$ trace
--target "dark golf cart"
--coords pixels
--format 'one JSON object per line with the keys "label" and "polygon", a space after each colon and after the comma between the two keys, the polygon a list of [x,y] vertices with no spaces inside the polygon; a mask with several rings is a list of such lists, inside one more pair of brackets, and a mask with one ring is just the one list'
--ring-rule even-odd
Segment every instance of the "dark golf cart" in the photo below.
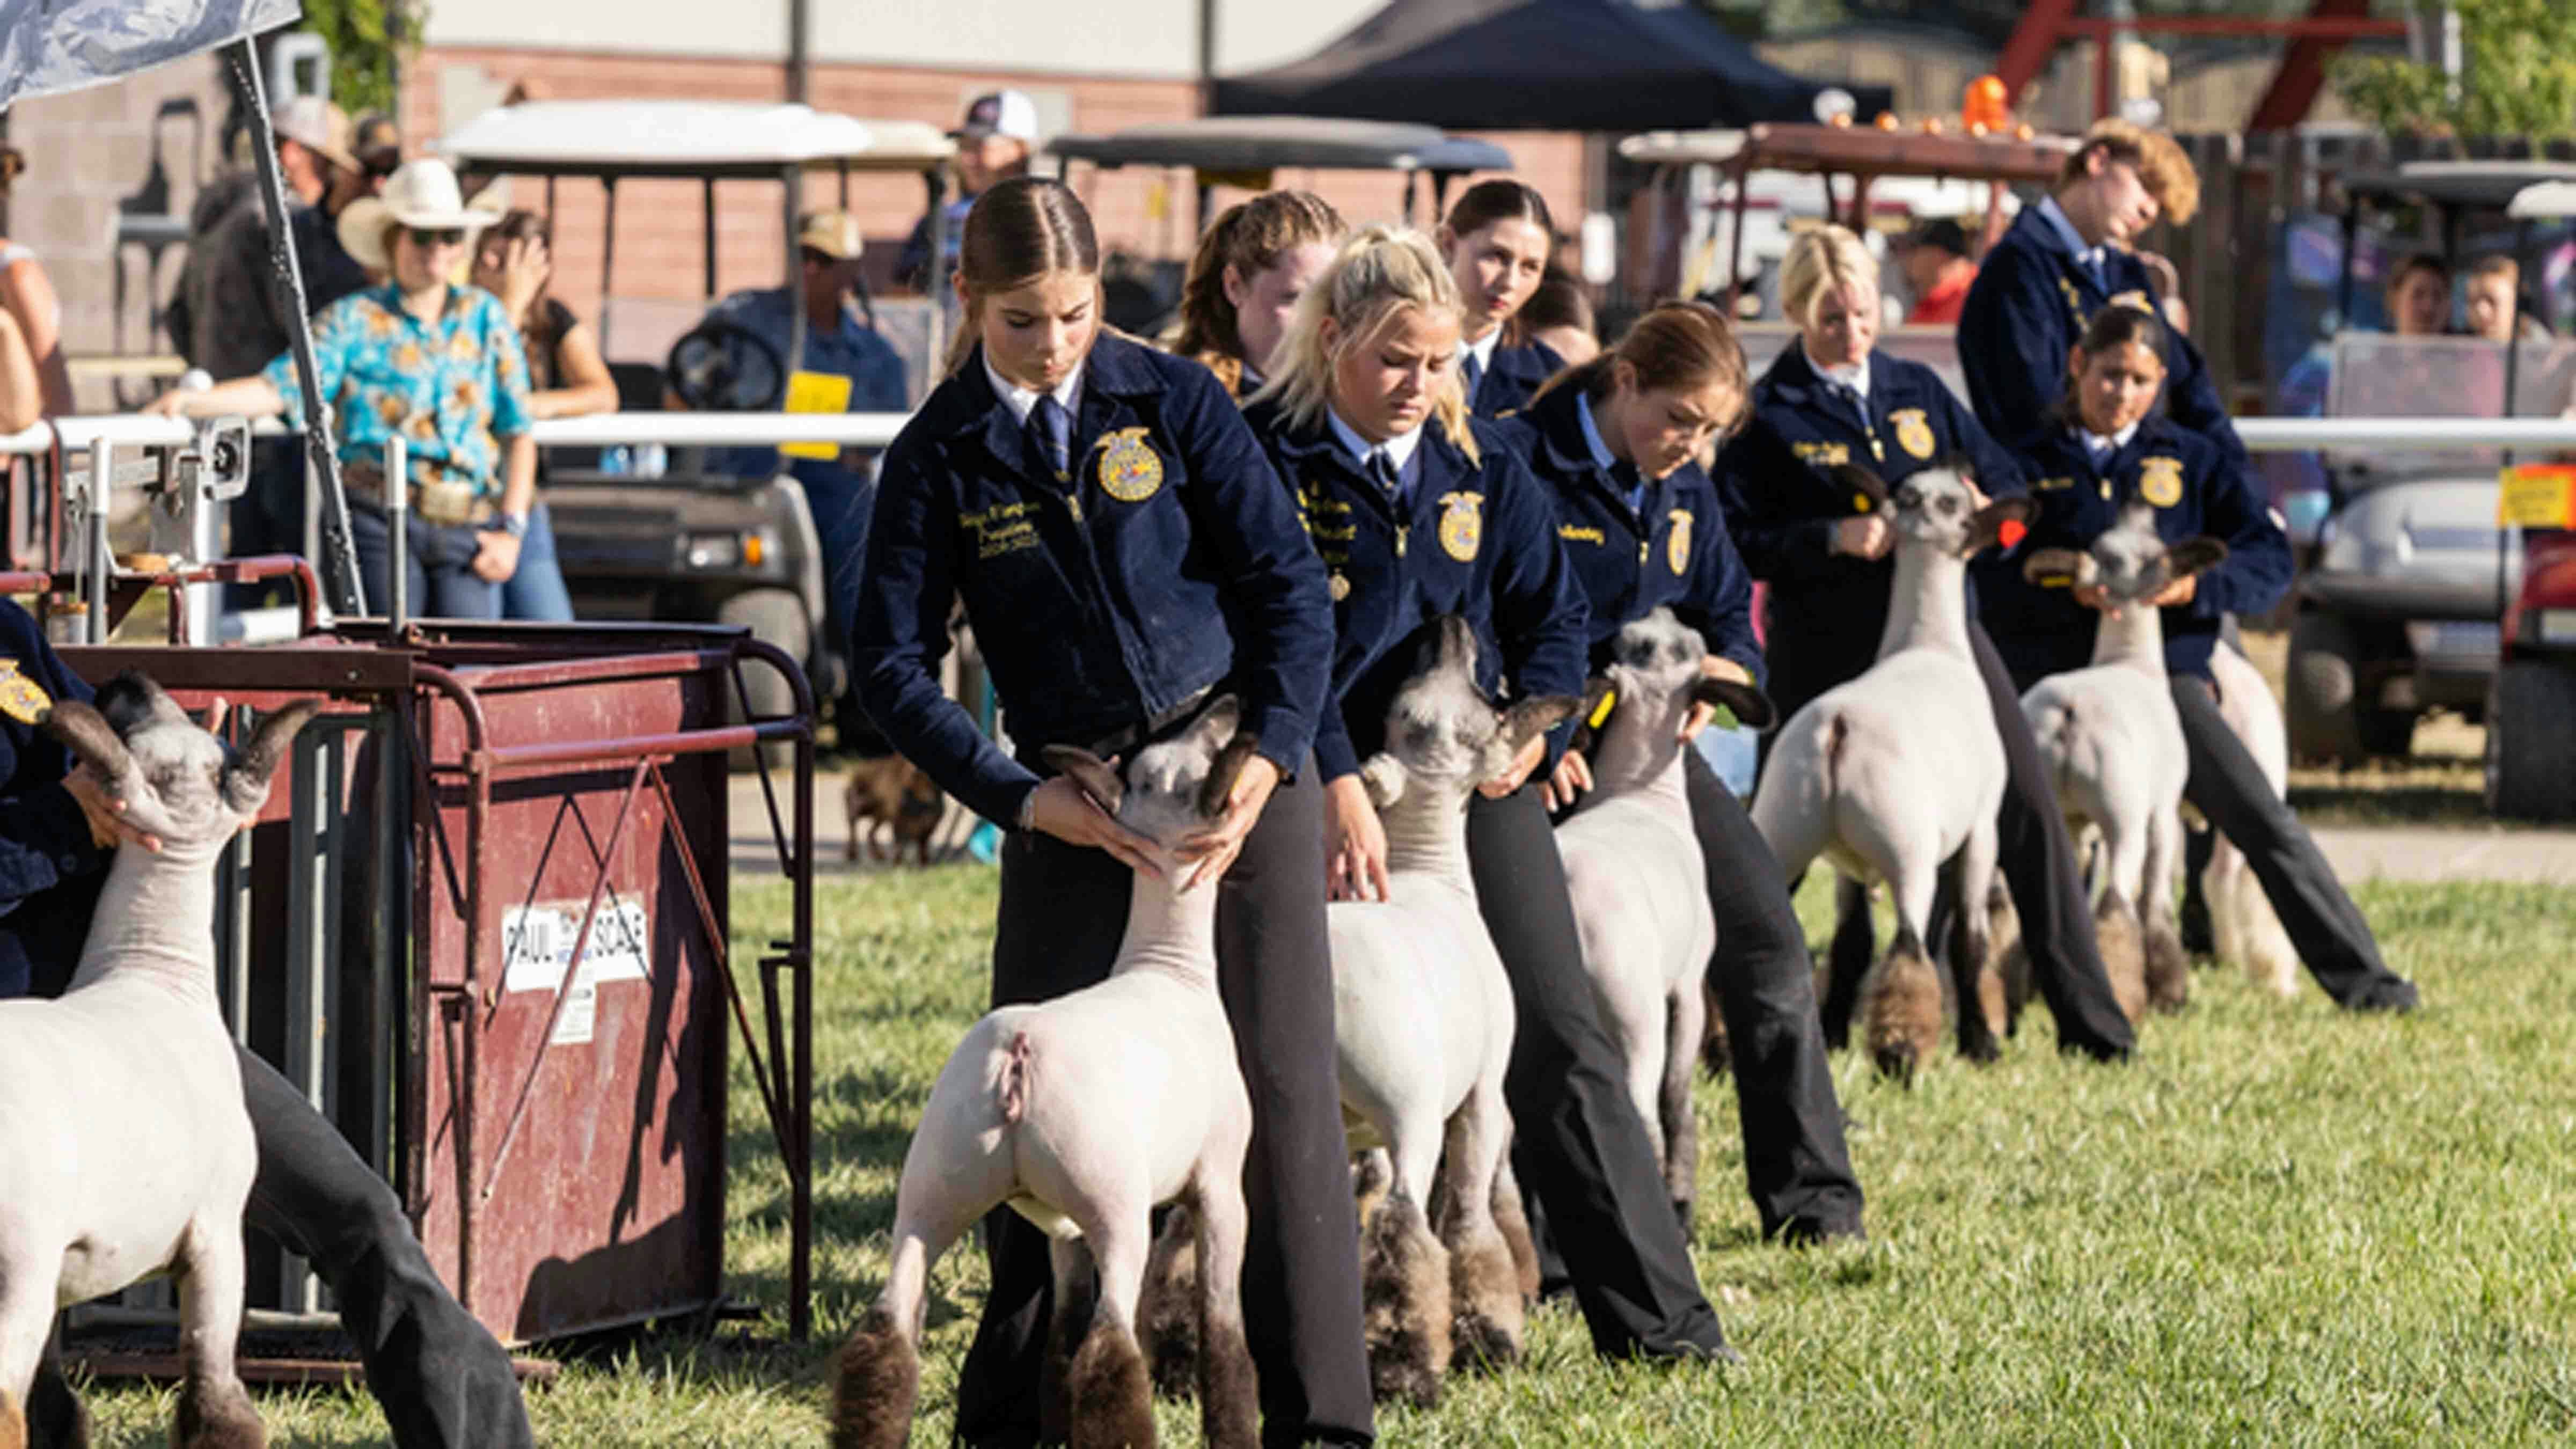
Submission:
{"label": "dark golf cart", "polygon": [[[2346,450],[2327,454],[2328,514],[2318,531],[2316,552],[2297,585],[2285,709],[2294,753],[2344,763],[2408,753],[2416,720],[2428,709],[2447,706],[2474,720],[2486,715],[2498,657],[2499,622],[2518,584],[2523,559],[2497,521],[2498,450],[2469,448],[2446,452]],[[2513,416],[2556,411],[2565,401],[2564,365],[2552,343],[2522,342],[2509,347],[2477,338],[2344,331],[2333,342],[2327,413],[2332,416]],[[2576,179],[2576,166],[2525,162],[2423,162],[2345,178],[2344,263],[2336,315],[2352,316],[2357,238],[2365,209],[2430,208],[2437,217],[2444,255],[2459,257],[2466,226],[2499,227],[2517,194],[2549,180]]]}
{"label": "dark golf cart", "polygon": [[[1059,135],[1046,145],[1068,175],[1075,160],[1106,170],[1130,166],[1192,169],[1200,224],[1214,220],[1209,201],[1216,185],[1268,190],[1281,169],[1393,171],[1403,175],[1400,216],[1414,222],[1422,176],[1430,177],[1430,208],[1436,218],[1451,182],[1470,172],[1512,170],[1514,158],[1498,145],[1415,124],[1287,116],[1205,117],[1141,126],[1106,135]],[[1184,261],[1171,261],[1138,278],[1141,295],[1111,298],[1110,321],[1152,336],[1177,305]]]}
{"label": "dark golf cart", "polygon": [[[835,698],[845,671],[824,632],[824,563],[803,488],[785,473],[746,477],[707,467],[706,449],[675,450],[668,469],[649,477],[631,448],[553,450],[545,482],[562,569],[580,619],[710,621],[744,626],[802,662],[820,700]],[[935,197],[954,146],[937,128],[918,122],[863,120],[791,104],[657,101],[535,101],[488,111],[446,139],[441,148],[462,171],[544,178],[550,212],[555,180],[567,177],[599,180],[606,193],[601,293],[611,296],[618,183],[631,178],[683,179],[702,183],[704,302],[717,301],[716,182],[747,180],[779,181],[786,240],[781,266],[790,286],[798,274],[795,222],[809,172],[851,173],[896,171],[926,173]],[[696,412],[775,412],[783,405],[791,359],[803,353],[804,314],[798,307],[788,348],[722,319],[702,322],[679,337],[662,365],[614,362],[622,412],[656,411],[669,394]],[[940,346],[938,309],[919,308],[896,338],[915,378],[926,376]],[[753,713],[778,713],[788,702],[758,697],[773,682],[763,675],[754,686]],[[622,356],[604,310],[602,351]]]}

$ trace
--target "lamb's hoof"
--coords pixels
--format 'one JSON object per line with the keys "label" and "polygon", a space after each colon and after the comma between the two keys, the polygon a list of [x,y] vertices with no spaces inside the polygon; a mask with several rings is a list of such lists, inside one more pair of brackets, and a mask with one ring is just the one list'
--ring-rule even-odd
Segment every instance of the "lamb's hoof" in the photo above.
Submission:
{"label": "lamb's hoof", "polygon": [[1194,1220],[1186,1203],[1173,1205],[1149,1256],[1138,1315],[1154,1393],[1163,1398],[1183,1401],[1196,1394],[1201,1350]]}
{"label": "lamb's hoof", "polygon": [[1452,1327],[1453,1343],[1451,1363],[1453,1370],[1498,1370],[1516,1365],[1523,1358],[1524,1348],[1518,1331],[1482,1313],[1471,1310],[1458,1315]]}
{"label": "lamb's hoof", "polygon": [[1672,1199],[1671,1206],[1677,1221],[1687,1240],[1693,1228],[1695,1215],[1695,1199],[1685,1197]]}
{"label": "lamb's hoof", "polygon": [[916,1348],[887,1311],[879,1307],[866,1314],[837,1355],[831,1434],[832,1449],[903,1449],[914,1414],[921,1371]]}
{"label": "lamb's hoof", "polygon": [[1989,1065],[2001,1059],[2002,1053],[1999,1044],[1989,1037],[1971,1041],[1964,1041],[1961,1045],[1961,1055],[1973,1064]]}
{"label": "lamb's hoof", "polygon": [[1914,1082],[1918,1064],[1916,1050],[1910,1042],[1897,1042],[1882,1046],[1873,1055],[1874,1064],[1881,1075],[1895,1079],[1909,1091]]}
{"label": "lamb's hoof", "polygon": [[178,1449],[265,1449],[268,1436],[248,1394],[238,1379],[211,1382],[192,1378],[183,1385],[179,1397],[175,1442]]}
{"label": "lamb's hoof", "polygon": [[1132,1335],[1105,1314],[1098,1320],[1074,1358],[1067,1378],[1070,1403],[1070,1442],[1074,1449],[1150,1449],[1156,1442],[1150,1390],[1144,1359]]}

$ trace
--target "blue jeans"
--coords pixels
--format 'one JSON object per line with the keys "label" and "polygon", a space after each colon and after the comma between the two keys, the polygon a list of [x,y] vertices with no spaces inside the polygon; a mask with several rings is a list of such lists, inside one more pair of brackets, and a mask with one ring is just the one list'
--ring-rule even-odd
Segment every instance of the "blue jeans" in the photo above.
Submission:
{"label": "blue jeans", "polygon": [[[474,575],[470,564],[481,546],[477,530],[470,526],[446,526],[427,523],[414,513],[406,521],[407,610],[413,617],[494,620],[501,617],[501,586]],[[369,612],[380,617],[390,612],[390,524],[386,513],[373,503],[352,499],[349,507],[351,532]]]}
{"label": "blue jeans", "polygon": [[503,619],[564,623],[575,621],[573,606],[558,561],[549,508],[540,500],[530,514],[514,574],[501,586]]}

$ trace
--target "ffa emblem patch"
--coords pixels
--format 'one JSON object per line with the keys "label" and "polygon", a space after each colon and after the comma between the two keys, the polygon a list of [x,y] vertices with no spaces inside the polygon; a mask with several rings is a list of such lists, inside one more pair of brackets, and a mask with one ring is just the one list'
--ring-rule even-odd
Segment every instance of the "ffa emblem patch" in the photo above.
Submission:
{"label": "ffa emblem patch", "polygon": [[1470,562],[1476,557],[1481,539],[1481,493],[1461,491],[1442,495],[1442,512],[1438,525],[1438,538],[1445,552],[1456,561]]}
{"label": "ffa emblem patch", "polygon": [[2139,494],[2147,502],[2158,508],[2172,507],[2181,500],[2183,486],[2180,459],[2170,456],[2156,456],[2143,459],[2140,464]]}
{"label": "ffa emblem patch", "polygon": [[1917,459],[1930,459],[1937,444],[1924,409],[1898,409],[1890,414],[1891,421],[1895,426],[1898,440],[1908,453]]}
{"label": "ffa emblem patch", "polygon": [[1101,489],[1117,502],[1141,503],[1155,494],[1163,482],[1163,465],[1151,444],[1146,441],[1146,427],[1121,428],[1102,440],[1097,475]]}
{"label": "ffa emblem patch", "polygon": [[52,705],[51,699],[39,685],[22,674],[16,661],[0,659],[0,712],[23,724],[36,725]]}
{"label": "ffa emblem patch", "polygon": [[1678,577],[1687,571],[1693,531],[1693,515],[1687,510],[1676,509],[1669,512],[1671,527],[1667,540],[1666,555],[1671,572]]}

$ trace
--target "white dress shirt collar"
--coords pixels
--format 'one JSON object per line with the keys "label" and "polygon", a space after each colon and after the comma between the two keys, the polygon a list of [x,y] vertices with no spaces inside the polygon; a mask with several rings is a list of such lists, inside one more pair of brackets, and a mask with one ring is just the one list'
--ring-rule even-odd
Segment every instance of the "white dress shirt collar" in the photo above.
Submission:
{"label": "white dress shirt collar", "polygon": [[1422,427],[1389,437],[1383,444],[1372,444],[1342,419],[1337,412],[1328,407],[1326,413],[1328,423],[1337,440],[1351,456],[1363,473],[1367,473],[1370,455],[1383,447],[1400,477],[1422,439]]}
{"label": "white dress shirt collar", "polygon": [[[994,392],[1010,409],[1019,425],[1026,426],[1040,394],[1006,379],[994,368],[987,354],[983,359],[985,374]],[[1087,362],[1078,362],[1051,394],[1070,416],[1077,414],[1076,403]]]}
{"label": "white dress shirt collar", "polygon": [[1857,395],[1865,401],[1869,394],[1870,368],[1868,355],[1864,354],[1857,362],[1829,367],[1819,362],[1812,353],[1804,351],[1805,345],[1802,339],[1800,346],[1806,361],[1812,371],[1821,379],[1850,388]]}

